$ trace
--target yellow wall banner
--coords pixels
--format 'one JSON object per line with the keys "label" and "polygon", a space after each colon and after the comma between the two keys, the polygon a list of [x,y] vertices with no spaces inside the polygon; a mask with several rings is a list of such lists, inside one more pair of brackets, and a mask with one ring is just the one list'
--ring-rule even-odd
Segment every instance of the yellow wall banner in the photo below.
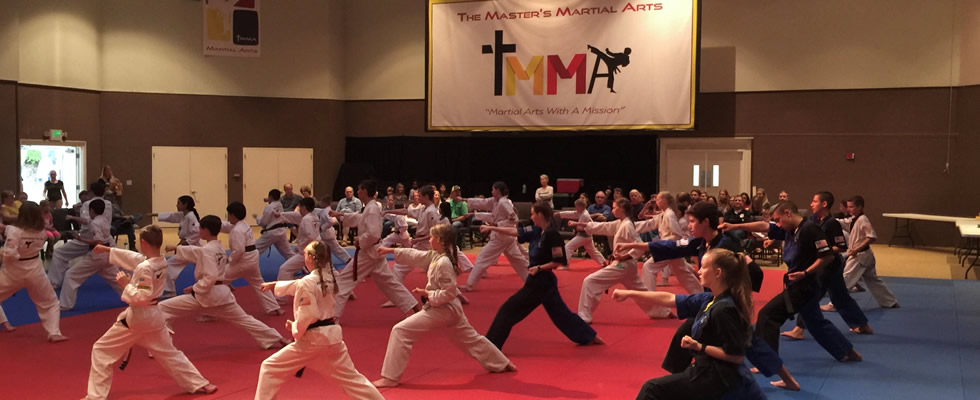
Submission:
{"label": "yellow wall banner", "polygon": [[694,105],[696,84],[698,0],[654,0],[646,2],[619,0],[429,0],[427,105],[429,130],[489,130],[692,129],[694,125]]}
{"label": "yellow wall banner", "polygon": [[260,56],[259,26],[259,0],[202,0],[204,25],[203,40],[204,55],[223,56],[254,57]]}

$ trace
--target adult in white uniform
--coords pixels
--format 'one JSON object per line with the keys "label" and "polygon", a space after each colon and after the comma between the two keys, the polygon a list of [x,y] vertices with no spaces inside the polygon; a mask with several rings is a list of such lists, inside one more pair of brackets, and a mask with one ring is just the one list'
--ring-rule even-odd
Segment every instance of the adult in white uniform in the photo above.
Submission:
{"label": "adult in white uniform", "polygon": [[[579,247],[584,247],[588,255],[601,267],[606,266],[606,260],[602,255],[595,247],[591,233],[586,232],[583,226],[575,229],[576,235],[566,244],[565,248],[566,254],[570,257]],[[582,223],[588,223],[593,221],[586,209],[587,205],[587,201],[583,199],[577,199],[574,203],[575,207],[575,211],[562,211],[557,213],[559,218],[573,220]],[[568,269],[567,265],[558,269]]]}
{"label": "adult in white uniform", "polygon": [[258,251],[255,244],[252,228],[245,220],[246,216],[246,208],[243,203],[235,201],[229,204],[226,209],[228,216],[228,222],[223,222],[221,232],[228,234],[231,253],[227,270],[224,279],[228,283],[240,278],[244,279],[255,292],[266,314],[278,316],[284,313],[273,295],[266,291],[261,291],[261,286],[265,282],[261,274]]}
{"label": "adult in white uniform", "polygon": [[[20,208],[17,221],[12,225],[4,226],[0,223],[0,232],[4,232],[6,239],[2,252],[3,265],[0,269],[0,304],[22,288],[26,288],[28,295],[34,303],[42,324],[48,335],[48,340],[53,343],[68,340],[61,334],[59,304],[54,290],[44,272],[43,265],[39,255],[45,244],[44,223],[40,208],[36,203],[24,202]],[[4,315],[2,321],[7,322]]]}
{"label": "adult in white uniform", "polygon": [[[76,302],[78,289],[92,274],[99,274],[116,293],[120,294],[122,290],[115,278],[119,268],[110,263],[107,254],[98,254],[90,252],[84,256],[66,272],[60,295],[60,304],[61,310],[70,310],[74,308]],[[71,217],[88,226],[91,237],[87,239],[80,237],[78,240],[93,248],[97,245],[106,245],[110,247],[115,247],[115,243],[110,234],[110,227],[105,219],[99,217],[111,211],[104,208],[104,202],[93,201],[89,203],[89,214],[92,218],[87,220],[80,217]]]}
{"label": "adult in white uniform", "polygon": [[306,367],[332,378],[351,399],[384,399],[380,393],[355,367],[349,356],[340,325],[334,320],[334,299],[338,292],[335,275],[326,246],[322,242],[314,241],[303,249],[304,266],[309,275],[297,280],[270,282],[263,285],[264,290],[274,290],[277,296],[292,296],[296,299],[293,303],[294,320],[287,320],[286,325],[295,340],[265,360],[261,366],[255,400],[274,399],[283,383],[294,375],[301,376]]}
{"label": "adult in white uniform", "polygon": [[124,287],[121,299],[130,306],[116,317],[116,321],[102,337],[92,347],[90,374],[88,384],[87,400],[106,399],[111,387],[114,364],[122,358],[135,345],[140,345],[152,353],[155,359],[172,378],[188,393],[211,394],[218,388],[205,379],[185,355],[173,345],[170,330],[166,327],[163,315],[157,305],[157,299],[162,295],[167,279],[167,263],[160,251],[163,235],[159,227],[152,225],[143,229],[140,235],[140,249],[142,254],[126,250],[99,245],[94,249],[93,253],[108,254],[109,260],[123,269],[132,272],[132,276],[119,270],[116,281]]}
{"label": "adult in white uniform", "polygon": [[[191,196],[185,195],[179,197],[176,204],[177,212],[170,212],[150,214],[150,217],[156,216],[159,222],[179,223],[178,233],[179,245],[188,245],[201,246],[199,221],[200,217],[196,209],[196,202]],[[187,266],[188,262],[179,260],[175,256],[167,257],[167,266],[168,278],[166,282],[165,292],[169,293],[168,298],[176,294],[175,282],[182,270]]]}
{"label": "adult in white uniform", "polygon": [[[495,231],[490,234],[490,239],[480,252],[468,277],[467,284],[459,288],[464,291],[472,291],[487,269],[497,261],[502,252],[519,277],[523,281],[527,279],[529,261],[527,249],[519,245],[516,237],[500,234]],[[470,210],[487,210],[491,212],[471,213],[475,218],[493,226],[502,227],[516,227],[518,219],[512,203],[508,197],[509,189],[504,182],[498,181],[493,184],[490,199],[483,199],[475,198],[467,199],[467,205]]]}
{"label": "adult in white uniform", "polygon": [[[676,278],[684,290],[691,294],[703,292],[703,288],[691,265],[684,258],[677,258],[668,260],[656,261],[652,257],[643,264],[642,279],[647,289],[651,291],[656,291],[658,274],[662,274],[668,269]],[[657,206],[662,211],[653,218],[659,233],[659,241],[677,241],[686,238],[677,215],[676,200],[670,192],[662,191],[656,197]],[[669,313],[669,308],[661,307],[661,312],[657,315]]]}
{"label": "adult in white uniform", "polygon": [[167,246],[167,251],[176,250],[178,258],[195,263],[195,284],[185,289],[185,294],[163,301],[159,305],[167,321],[195,312],[202,312],[217,319],[229,322],[247,331],[262,349],[288,344],[277,331],[245,313],[237,302],[229,286],[222,281],[227,267],[227,256],[221,242],[217,240],[222,224],[218,217],[210,215],[201,219],[201,239],[207,242],[204,246]]}
{"label": "adult in white uniform", "polygon": [[255,243],[257,249],[260,254],[274,245],[282,257],[287,260],[294,255],[289,243],[288,230],[288,223],[282,219],[281,215],[283,208],[279,200],[281,193],[278,189],[272,189],[265,200],[268,202],[263,211],[261,218],[254,214],[257,224],[262,227],[261,235]]}
{"label": "adult in white uniform", "polygon": [[[292,211],[282,213],[281,218],[288,223],[298,225],[297,250],[305,249],[308,244],[318,239],[320,235],[319,218],[313,211],[315,206],[313,198],[302,198],[299,203],[299,212]],[[305,261],[305,254],[301,251],[297,251],[294,255],[285,261],[280,267],[277,279],[279,281],[286,281],[294,279],[296,274],[303,268]],[[284,304],[288,303],[288,297],[283,296],[277,298],[280,304]]]}
{"label": "adult in white uniform", "polygon": [[[91,248],[89,244],[81,240],[73,239],[55,249],[54,255],[48,269],[47,276],[52,286],[57,289],[61,287],[65,278],[65,274],[69,267],[69,262],[77,258],[90,254]],[[112,203],[102,198],[105,191],[105,185],[99,182],[94,182],[89,187],[89,192],[92,197],[82,203],[79,207],[78,216],[80,220],[90,220],[89,207],[92,202],[102,202],[106,211],[111,211]],[[105,226],[111,226],[111,212],[103,212],[103,214],[93,218],[102,220]],[[87,225],[83,225],[77,234],[87,239],[92,237]]]}
{"label": "adult in white uniform", "polygon": [[356,248],[355,255],[350,262],[337,276],[338,293],[335,299],[334,312],[335,318],[340,318],[354,288],[369,275],[377,287],[403,312],[416,311],[420,310],[418,303],[404,285],[396,279],[388,267],[386,258],[377,254],[376,250],[381,240],[382,220],[381,210],[375,199],[377,192],[377,184],[371,180],[365,180],[358,185],[358,196],[365,206],[360,213],[345,214],[334,212],[332,216],[343,219],[345,226],[357,228]]}
{"label": "adult in white uniform", "polygon": [[[454,228],[448,224],[440,224],[429,231],[429,250],[377,248],[380,255],[394,254],[396,262],[427,270],[427,287],[413,289],[413,293],[423,297],[423,311],[415,314],[396,324],[392,329],[381,374],[382,378],[374,382],[374,386],[383,387],[397,386],[408,363],[413,344],[425,333],[436,329],[445,331],[454,345],[479,361],[485,369],[492,372],[515,371],[515,367],[500,350],[471,326],[463,311],[462,305],[457,295],[456,280],[460,269],[454,260],[458,259]],[[426,186],[420,190],[425,194]]]}

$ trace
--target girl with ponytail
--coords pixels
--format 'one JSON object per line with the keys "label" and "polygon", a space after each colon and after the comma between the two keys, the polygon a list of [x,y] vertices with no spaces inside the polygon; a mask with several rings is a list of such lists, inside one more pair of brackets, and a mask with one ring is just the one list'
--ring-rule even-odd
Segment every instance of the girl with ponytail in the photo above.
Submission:
{"label": "girl with ponytail", "polygon": [[296,339],[265,360],[261,366],[255,399],[275,399],[282,382],[292,375],[301,377],[306,367],[325,375],[331,376],[350,398],[367,399],[384,399],[379,391],[354,366],[347,351],[341,328],[334,319],[334,300],[338,290],[327,244],[315,240],[304,248],[305,263],[304,268],[309,274],[297,280],[270,282],[262,284],[262,291],[274,290],[276,296],[294,296],[293,309],[295,320],[286,320],[286,327]]}
{"label": "girl with ponytail", "polygon": [[425,251],[408,248],[397,248],[378,247],[377,252],[381,255],[394,254],[396,262],[414,267],[427,268],[428,281],[425,289],[417,288],[412,290],[413,294],[419,295],[424,306],[422,312],[415,313],[393,327],[390,337],[380,379],[373,382],[376,387],[396,387],[408,363],[413,343],[429,330],[448,326],[449,338],[481,363],[486,370],[493,372],[516,371],[516,367],[486,338],[475,331],[464,314],[458,295],[456,279],[460,271],[457,261],[459,256],[456,244],[455,230],[448,224],[440,224],[430,229],[429,242],[432,250]]}
{"label": "girl with ponytail", "polygon": [[[201,246],[200,231],[200,217],[195,207],[195,200],[189,194],[178,197],[176,207],[178,212],[151,213],[150,217],[156,217],[159,222],[179,223],[178,237],[180,241],[178,245],[184,245]],[[173,297],[176,293],[175,281],[183,269],[187,266],[187,262],[179,260],[172,256],[167,258],[168,270],[168,278],[166,282],[164,297]]]}

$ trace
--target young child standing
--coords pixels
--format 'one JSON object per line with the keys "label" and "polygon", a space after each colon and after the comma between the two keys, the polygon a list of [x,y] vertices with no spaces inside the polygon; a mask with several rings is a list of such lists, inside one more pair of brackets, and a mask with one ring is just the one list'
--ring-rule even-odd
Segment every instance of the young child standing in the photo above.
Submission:
{"label": "young child standing", "polygon": [[223,222],[217,217],[210,215],[201,219],[201,238],[207,242],[204,246],[167,246],[166,251],[176,251],[177,258],[195,263],[195,284],[185,289],[185,294],[161,302],[159,306],[168,322],[176,318],[195,312],[201,311],[220,320],[225,320],[247,331],[264,350],[279,345],[288,344],[277,331],[245,313],[237,302],[228,285],[223,283],[227,260],[225,249],[217,238]]}
{"label": "young child standing", "polygon": [[407,365],[413,344],[420,336],[429,331],[446,327],[451,341],[477,359],[490,372],[516,371],[516,367],[486,338],[475,331],[464,314],[458,295],[456,280],[460,270],[456,262],[458,257],[454,229],[449,223],[434,226],[429,232],[430,251],[407,248],[396,249],[381,247],[376,251],[381,255],[394,254],[397,262],[414,267],[427,269],[427,284],[425,288],[416,288],[411,292],[422,297],[423,311],[412,315],[394,326],[390,335],[381,378],[373,383],[377,387],[396,387]]}
{"label": "young child standing", "polygon": [[228,222],[223,222],[221,231],[229,235],[229,247],[231,251],[228,267],[224,280],[230,282],[240,278],[244,278],[254,290],[265,312],[269,315],[279,316],[284,313],[272,294],[261,290],[261,285],[265,283],[262,277],[259,264],[259,254],[256,248],[251,226],[245,221],[246,215],[246,208],[243,203],[236,201],[229,204],[226,208],[228,215]]}
{"label": "young child standing", "polygon": [[320,199],[319,207],[313,211],[320,219],[319,223],[321,231],[320,238],[328,247],[332,255],[337,258],[345,265],[350,261],[351,257],[343,247],[338,243],[336,231],[333,226],[337,224],[337,219],[330,215],[332,200],[332,196],[325,196]]}
{"label": "young child standing", "polygon": [[[117,294],[121,294],[122,289],[117,283],[115,278],[119,268],[109,262],[108,255],[90,252],[68,270],[64,278],[64,283],[60,295],[61,310],[72,310],[76,303],[78,288],[93,274],[99,274]],[[115,248],[115,243],[110,233],[110,227],[105,219],[100,217],[110,211],[104,208],[104,202],[92,200],[89,204],[89,218],[79,217],[70,217],[89,227],[91,238],[78,237],[78,240],[93,248],[98,245],[107,245]]]}
{"label": "young child standing", "polygon": [[384,399],[379,391],[354,367],[342,337],[342,329],[334,320],[334,298],[338,292],[334,270],[325,244],[314,240],[303,249],[304,268],[309,274],[298,280],[271,282],[263,284],[263,290],[273,290],[277,296],[294,296],[293,308],[295,321],[287,319],[286,326],[296,340],[264,360],[261,366],[255,400],[275,398],[283,381],[291,375],[301,376],[303,370],[308,367],[335,380],[350,398],[363,399]]}
{"label": "young child standing", "polygon": [[91,367],[86,400],[104,399],[108,396],[112,382],[113,364],[120,360],[133,345],[140,345],[152,353],[155,359],[178,383],[186,392],[194,394],[210,394],[216,391],[217,387],[204,378],[182,352],[174,347],[170,332],[156,303],[166,286],[168,264],[160,253],[163,237],[161,229],[151,224],[140,233],[140,253],[99,245],[92,253],[108,254],[109,261],[127,271],[133,271],[131,276],[119,270],[116,280],[123,287],[122,300],[130,306],[117,316],[117,320],[93,346]]}
{"label": "young child standing", "polygon": [[[846,258],[843,274],[845,282],[845,287],[850,288],[855,286],[862,279],[876,301],[882,308],[898,308],[899,304],[896,297],[881,278],[877,275],[875,258],[870,246],[877,238],[876,232],[871,224],[870,220],[864,212],[864,200],[862,196],[856,195],[847,200],[848,212],[852,217],[849,229]],[[830,310],[834,310],[833,306],[829,306]]]}
{"label": "young child standing", "polygon": [[[200,217],[196,209],[195,201],[191,196],[185,195],[179,197],[176,204],[177,212],[153,213],[149,217],[157,217],[158,221],[162,222],[179,223],[178,236],[180,245],[189,245],[200,246],[200,230],[199,223]],[[166,294],[165,297],[171,297],[176,295],[175,282],[182,270],[187,266],[187,262],[178,260],[175,256],[167,258],[168,270],[168,278],[165,289]]]}
{"label": "young child standing", "polygon": [[[299,211],[295,211],[283,212],[280,216],[286,223],[293,224],[298,226],[297,249],[303,249],[310,243],[318,239],[320,235],[319,218],[313,211],[315,206],[313,198],[304,198],[299,201],[298,207]],[[295,274],[303,268],[305,255],[301,252],[297,252],[280,266],[277,281],[286,281],[294,279]],[[288,301],[288,297],[278,297],[279,304],[286,304]]]}
{"label": "young child standing", "polygon": [[[589,256],[601,267],[606,265],[606,260],[602,255],[595,247],[591,234],[586,232],[584,228],[577,228],[575,237],[568,242],[565,247],[565,252],[570,255],[582,246]],[[556,213],[560,218],[565,219],[574,220],[581,223],[588,223],[593,221],[590,215],[586,210],[587,201],[583,199],[577,199],[574,203],[575,207],[575,211],[563,211]],[[568,269],[567,265],[558,269]]]}
{"label": "young child standing", "polygon": [[270,190],[266,199],[267,203],[263,211],[261,218],[257,215],[253,215],[258,225],[262,227],[261,234],[259,238],[256,242],[257,249],[260,253],[272,246],[276,247],[282,257],[287,260],[294,255],[289,244],[288,230],[289,224],[282,219],[281,214],[284,210],[280,202],[281,192],[277,189]]}

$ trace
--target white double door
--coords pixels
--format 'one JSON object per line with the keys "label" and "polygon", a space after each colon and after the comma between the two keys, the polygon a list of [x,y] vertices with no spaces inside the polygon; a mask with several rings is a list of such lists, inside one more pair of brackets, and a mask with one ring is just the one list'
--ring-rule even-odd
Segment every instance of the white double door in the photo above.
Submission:
{"label": "white double door", "polygon": [[751,139],[733,139],[712,138],[708,139],[660,139],[660,185],[662,189],[675,193],[689,192],[693,189],[699,189],[715,196],[724,188],[733,196],[741,192],[751,192]]}
{"label": "white double door", "polygon": [[[228,200],[228,148],[218,147],[185,147],[153,146],[152,151],[152,213],[176,212],[177,197],[188,195],[194,198],[197,210],[201,217],[211,214],[225,219]],[[177,224],[161,223],[160,226],[175,226]]]}
{"label": "white double door", "polygon": [[[261,215],[266,203],[263,201],[271,189],[283,190],[283,186],[288,183],[293,186],[294,191],[298,196],[302,186],[308,186],[313,189],[314,198],[318,194],[313,184],[313,148],[253,148],[245,147],[243,151],[243,174],[242,178],[243,202],[246,207],[248,215],[256,214]],[[251,218],[248,222],[255,222]]]}

